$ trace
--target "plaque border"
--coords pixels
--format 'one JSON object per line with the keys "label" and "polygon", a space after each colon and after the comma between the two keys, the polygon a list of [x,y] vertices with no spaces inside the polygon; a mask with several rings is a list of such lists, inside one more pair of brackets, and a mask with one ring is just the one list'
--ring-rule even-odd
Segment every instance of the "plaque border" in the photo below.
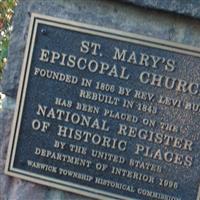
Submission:
{"label": "plaque border", "polygon": [[[131,198],[122,196],[115,193],[108,192],[104,192],[103,190],[91,188],[91,187],[82,185],[45,176],[19,169],[13,167],[16,151],[23,110],[27,87],[28,82],[33,50],[35,44],[35,40],[37,28],[40,23],[53,26],[59,28],[63,28],[93,35],[114,39],[127,42],[140,44],[146,46],[157,48],[187,55],[191,55],[196,57],[200,57],[200,48],[169,41],[158,39],[129,32],[122,31],[83,23],[49,16],[36,13],[32,13],[29,26],[28,34],[24,56],[21,72],[16,104],[14,116],[12,124],[11,133],[8,148],[7,157],[5,165],[5,174],[21,179],[26,180],[66,191],[71,192],[98,199],[111,200],[115,199],[134,200]],[[200,185],[197,192],[197,200],[200,200]]]}

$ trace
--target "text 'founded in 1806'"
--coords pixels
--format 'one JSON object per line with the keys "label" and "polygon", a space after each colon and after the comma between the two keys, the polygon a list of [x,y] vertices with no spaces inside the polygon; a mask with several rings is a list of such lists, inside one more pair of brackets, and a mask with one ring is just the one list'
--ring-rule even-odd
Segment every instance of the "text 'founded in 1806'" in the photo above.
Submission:
{"label": "text 'founded in 1806'", "polygon": [[150,199],[165,200],[198,200],[198,195],[200,175],[200,147],[199,134],[200,126],[199,122],[200,108],[200,80],[199,73],[200,53],[198,49],[118,31],[44,16],[34,14],[32,16],[18,95],[17,106],[13,126],[6,167],[7,174],[46,185],[100,199],[135,199],[146,200]]}

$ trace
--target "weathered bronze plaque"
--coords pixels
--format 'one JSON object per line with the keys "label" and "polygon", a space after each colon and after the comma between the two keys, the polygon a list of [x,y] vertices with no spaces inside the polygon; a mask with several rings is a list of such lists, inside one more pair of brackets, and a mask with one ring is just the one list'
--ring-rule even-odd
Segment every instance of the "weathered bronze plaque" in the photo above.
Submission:
{"label": "weathered bronze plaque", "polygon": [[147,200],[151,199],[164,200],[194,200],[199,199],[198,193],[200,178],[200,142],[199,138],[200,122],[200,50],[195,48],[104,28],[33,14],[31,21],[28,39],[19,89],[16,109],[9,148],[6,169],[6,174],[27,180],[99,199],[134,199]]}

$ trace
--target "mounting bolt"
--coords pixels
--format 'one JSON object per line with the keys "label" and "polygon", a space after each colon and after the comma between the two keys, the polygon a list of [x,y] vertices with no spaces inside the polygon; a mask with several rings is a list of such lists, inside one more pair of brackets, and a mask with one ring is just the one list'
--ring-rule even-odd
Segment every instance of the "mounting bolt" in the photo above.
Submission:
{"label": "mounting bolt", "polygon": [[47,30],[45,29],[41,29],[41,33],[44,35],[47,35]]}

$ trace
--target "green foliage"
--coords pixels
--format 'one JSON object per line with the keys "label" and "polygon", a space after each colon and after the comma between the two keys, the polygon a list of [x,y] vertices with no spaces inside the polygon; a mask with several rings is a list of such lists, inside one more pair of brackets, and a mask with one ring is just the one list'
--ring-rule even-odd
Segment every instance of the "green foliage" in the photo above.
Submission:
{"label": "green foliage", "polygon": [[10,34],[12,30],[12,18],[14,13],[14,9],[17,4],[17,1],[15,0],[0,0],[0,79],[1,77],[2,71],[4,66],[7,62],[8,45],[9,43]]}

